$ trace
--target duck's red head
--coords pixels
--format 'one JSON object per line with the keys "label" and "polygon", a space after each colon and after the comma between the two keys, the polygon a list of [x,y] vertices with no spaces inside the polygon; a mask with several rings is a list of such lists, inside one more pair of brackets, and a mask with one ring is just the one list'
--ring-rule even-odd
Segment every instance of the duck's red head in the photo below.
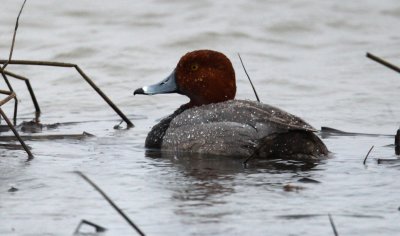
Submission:
{"label": "duck's red head", "polygon": [[213,103],[221,102],[234,99],[236,92],[235,73],[232,65],[229,59],[223,54],[219,52],[210,50],[197,50],[186,54],[181,58],[172,74],[158,84],[143,87],[135,90],[134,94],[145,94],[149,95],[165,93],[178,93],[188,96],[190,100],[188,107],[198,106]]}

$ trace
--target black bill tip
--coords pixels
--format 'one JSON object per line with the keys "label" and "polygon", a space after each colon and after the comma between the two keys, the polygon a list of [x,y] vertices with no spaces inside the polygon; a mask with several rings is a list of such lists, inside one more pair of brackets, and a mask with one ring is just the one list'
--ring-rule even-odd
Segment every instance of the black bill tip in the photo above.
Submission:
{"label": "black bill tip", "polygon": [[140,94],[145,94],[143,88],[138,88],[140,89],[136,89],[133,94],[133,95]]}

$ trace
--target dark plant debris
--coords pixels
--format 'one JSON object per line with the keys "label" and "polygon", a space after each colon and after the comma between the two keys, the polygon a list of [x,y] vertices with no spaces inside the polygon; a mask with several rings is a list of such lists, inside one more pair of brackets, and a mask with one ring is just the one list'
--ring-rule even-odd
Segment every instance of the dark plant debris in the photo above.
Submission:
{"label": "dark plant debris", "polygon": [[323,137],[334,136],[361,136],[380,137],[394,137],[394,135],[380,134],[359,133],[355,132],[347,132],[340,130],[328,127],[321,127],[321,134]]}
{"label": "dark plant debris", "polygon": [[400,159],[388,159],[378,158],[377,161],[378,164],[389,164],[400,163]]}
{"label": "dark plant debris", "polygon": [[298,182],[305,183],[310,183],[317,184],[322,182],[306,177],[299,179]]}
{"label": "dark plant debris", "polygon": [[398,129],[396,133],[394,145],[395,145],[395,153],[396,155],[400,155],[400,129]]}
{"label": "dark plant debris", "polygon": [[331,214],[328,214],[330,223],[335,236],[338,236],[339,235],[336,228],[332,217]]}
{"label": "dark plant debris", "polygon": [[82,219],[80,223],[78,225],[75,231],[74,230],[74,235],[88,235],[88,232],[81,232],[81,227],[87,225],[93,227],[96,233],[101,233],[107,231],[107,228],[104,227],[89,221],[84,219]]}
{"label": "dark plant debris", "polygon": [[8,192],[17,192],[19,189],[13,186],[11,186],[8,190]]}
{"label": "dark plant debris", "polygon": [[367,154],[364,159],[363,164],[365,165],[368,157],[370,153],[374,147],[373,145],[369,150]]}
{"label": "dark plant debris", "polygon": [[298,191],[306,189],[305,187],[291,184],[287,184],[283,186],[283,190],[287,192],[300,192]]}

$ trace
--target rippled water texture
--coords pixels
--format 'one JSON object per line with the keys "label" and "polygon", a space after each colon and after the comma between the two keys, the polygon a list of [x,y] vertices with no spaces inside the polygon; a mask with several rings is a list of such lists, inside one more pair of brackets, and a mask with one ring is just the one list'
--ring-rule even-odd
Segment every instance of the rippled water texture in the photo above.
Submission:
{"label": "rippled water texture", "polygon": [[[395,158],[391,136],[322,136],[333,156],[316,166],[299,166],[295,164],[250,162],[247,169],[238,160],[177,156],[157,158],[145,153],[144,140],[151,126],[188,100],[180,95],[132,96],[133,89],[159,81],[170,74],[182,54],[192,50],[206,48],[224,52],[231,60],[236,70],[238,91],[237,97],[241,99],[255,99],[236,54],[241,54],[263,102],[279,107],[303,118],[315,127],[327,126],[354,132],[394,134],[399,125],[400,107],[396,98],[400,90],[399,75],[365,58],[365,52],[370,51],[396,64],[400,64],[399,36],[400,8],[398,1],[314,1],[310,0],[288,1],[135,1],[121,0],[107,1],[71,0],[67,1],[29,0],[21,17],[13,59],[45,60],[76,63],[89,75],[135,124],[136,128],[117,130],[113,129],[120,119],[73,69],[21,66],[8,66],[10,70],[30,78],[42,110],[42,124],[63,123],[56,128],[44,130],[41,134],[79,134],[85,131],[96,136],[81,140],[75,139],[26,141],[36,158],[26,163],[26,154],[21,150],[1,149],[0,166],[0,235],[71,235],[82,218],[108,228],[106,235],[131,235],[135,233],[95,190],[72,171],[81,170],[102,187],[146,234],[155,235],[333,235],[327,214],[331,213],[340,235],[396,235],[399,231],[399,164],[377,164],[377,158]],[[2,0],[0,19],[0,58],[7,58],[16,16],[22,1]],[[34,109],[24,82],[12,81],[19,99],[19,123],[33,119]],[[371,145],[375,145],[365,167],[362,162]],[[12,116],[12,102],[3,107]],[[320,183],[301,182],[302,178],[310,178]],[[17,192],[8,192],[12,185]]]}

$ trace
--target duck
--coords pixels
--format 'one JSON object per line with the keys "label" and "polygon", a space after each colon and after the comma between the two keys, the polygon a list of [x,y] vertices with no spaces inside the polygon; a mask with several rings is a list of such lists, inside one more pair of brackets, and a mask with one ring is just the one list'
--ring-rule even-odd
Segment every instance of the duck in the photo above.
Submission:
{"label": "duck", "polygon": [[302,119],[279,108],[256,101],[235,99],[236,91],[236,82],[235,73],[232,63],[223,53],[212,50],[204,49],[189,52],[182,56],[172,73],[159,83],[136,89],[132,94],[149,95],[176,93],[187,96],[191,101],[181,106],[171,114],[164,118],[150,130],[145,141],[145,148],[184,153],[194,153],[203,155],[238,157],[246,158],[253,156],[264,159],[318,160],[327,155],[329,151],[325,145],[316,134],[317,130]]}

